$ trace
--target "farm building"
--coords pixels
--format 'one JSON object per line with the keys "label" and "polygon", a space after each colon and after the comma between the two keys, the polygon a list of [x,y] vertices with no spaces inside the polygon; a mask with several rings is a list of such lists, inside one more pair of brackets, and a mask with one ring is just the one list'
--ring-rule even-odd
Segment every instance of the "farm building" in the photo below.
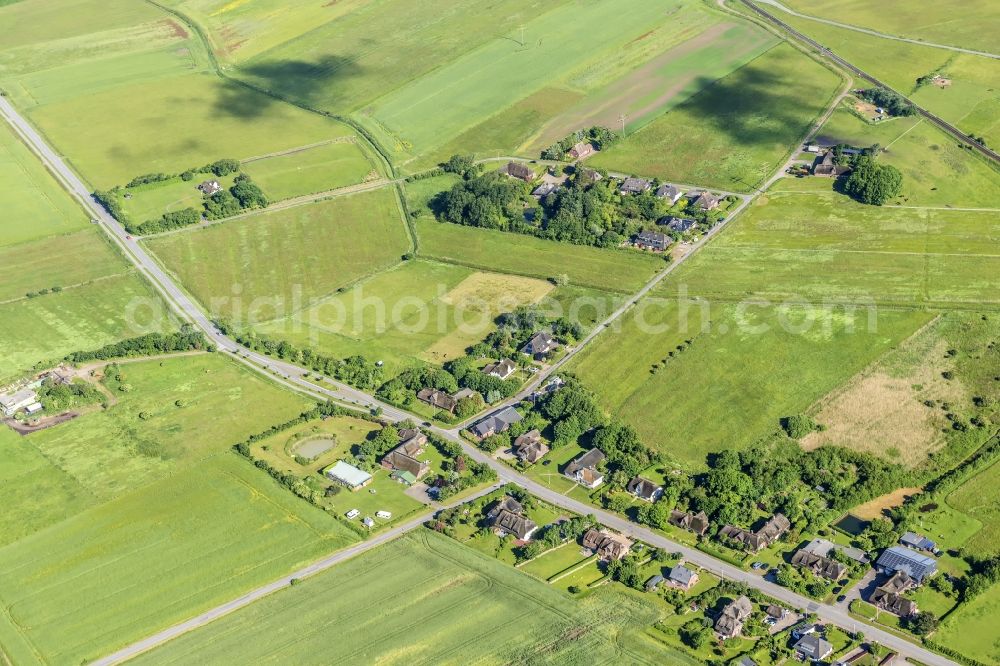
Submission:
{"label": "farm building", "polygon": [[532,463],[536,462],[549,452],[549,448],[542,440],[540,430],[534,429],[516,438],[513,443],[512,450],[515,456],[524,462],[528,463]]}
{"label": "farm building", "polygon": [[645,589],[648,591],[652,591],[656,590],[658,586],[664,582],[664,578],[661,574],[656,574],[648,579],[645,583]]}
{"label": "farm building", "polygon": [[699,535],[704,535],[711,526],[706,513],[702,510],[696,514],[689,512],[683,512],[676,510],[672,510],[668,520],[671,524]]}
{"label": "farm building", "polygon": [[500,168],[499,172],[510,177],[529,183],[536,179],[536,174],[532,169],[525,165],[517,162],[512,161]]}
{"label": "farm building", "polygon": [[369,484],[372,480],[372,475],[343,461],[338,461],[333,465],[323,470],[323,474],[332,480],[341,484],[353,491],[361,488]]}
{"label": "farm building", "polygon": [[894,546],[885,550],[876,561],[876,568],[885,575],[893,575],[899,572],[904,572],[918,584],[922,583],[925,579],[933,575],[937,569],[936,559],[902,546]]}
{"label": "farm building", "polygon": [[37,394],[34,390],[26,389],[8,395],[0,396],[0,407],[6,416],[11,417],[17,412],[28,407],[37,401]]}
{"label": "farm building", "polygon": [[813,174],[817,176],[838,177],[847,173],[850,171],[850,167],[835,164],[835,157],[832,150],[828,150],[821,159],[817,160],[813,167]]}
{"label": "farm building", "polygon": [[641,248],[661,252],[666,250],[673,241],[667,234],[653,231],[642,231],[636,237],[633,244]]}
{"label": "farm building", "polygon": [[913,532],[906,532],[899,538],[899,543],[915,550],[935,553],[937,549],[936,543],[922,535],[917,534]]}
{"label": "farm building", "polygon": [[220,183],[216,180],[207,180],[198,185],[197,189],[201,191],[205,196],[210,196],[221,191],[222,188]]}
{"label": "farm building", "polygon": [[511,376],[517,368],[512,360],[508,359],[504,359],[487,365],[482,370],[485,374],[505,380]]}
{"label": "farm building", "polygon": [[651,183],[645,179],[634,177],[627,177],[622,183],[619,189],[620,194],[624,195],[637,194],[643,193],[651,189]]}
{"label": "farm building", "polygon": [[597,465],[606,458],[604,453],[598,449],[594,448],[582,454],[568,464],[564,472],[565,475],[577,483],[591,489],[595,489],[603,483],[604,477],[602,472],[597,469]]}
{"label": "farm building", "polygon": [[554,337],[547,332],[542,331],[533,335],[529,341],[521,348],[520,352],[532,357],[536,360],[542,360],[557,347],[557,343]]}
{"label": "farm building", "polygon": [[572,147],[566,154],[573,160],[581,160],[591,155],[595,152],[594,146],[588,142],[579,142]]}
{"label": "farm building", "polygon": [[716,632],[725,639],[735,637],[741,635],[744,623],[750,616],[752,612],[752,604],[749,598],[741,595],[738,599],[734,600],[725,606],[717,619],[714,627]]}
{"label": "farm building", "polygon": [[683,197],[684,193],[682,190],[673,185],[667,184],[662,184],[655,192],[656,197],[666,199],[673,204]]}
{"label": "farm building", "polygon": [[639,476],[637,476],[628,483],[627,488],[628,492],[638,498],[649,502],[653,502],[659,498],[663,493],[663,487],[649,480]]}
{"label": "farm building", "polygon": [[633,542],[625,537],[591,527],[582,537],[581,544],[583,548],[592,552],[605,561],[622,560],[630,551]]}
{"label": "farm building", "polygon": [[473,435],[479,439],[483,439],[492,435],[504,432],[514,423],[522,420],[523,416],[512,407],[508,407],[488,416],[475,424],[470,429]]}

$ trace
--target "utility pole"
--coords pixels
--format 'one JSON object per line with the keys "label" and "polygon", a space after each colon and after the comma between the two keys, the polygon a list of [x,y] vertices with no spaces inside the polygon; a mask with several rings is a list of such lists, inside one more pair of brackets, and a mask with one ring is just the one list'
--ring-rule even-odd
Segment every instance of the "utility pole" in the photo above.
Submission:
{"label": "utility pole", "polygon": [[520,42],[522,47],[526,46],[525,45],[525,25],[521,23],[520,28],[520,33],[521,37]]}
{"label": "utility pole", "polygon": [[626,114],[622,113],[621,115],[620,113],[619,119],[621,123],[622,129],[622,137],[624,138],[626,134],[626,118],[627,118]]}

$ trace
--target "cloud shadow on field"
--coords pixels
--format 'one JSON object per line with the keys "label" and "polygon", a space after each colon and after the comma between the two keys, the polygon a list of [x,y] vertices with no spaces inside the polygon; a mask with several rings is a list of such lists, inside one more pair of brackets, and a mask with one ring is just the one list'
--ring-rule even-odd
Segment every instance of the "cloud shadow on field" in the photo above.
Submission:
{"label": "cloud shadow on field", "polygon": [[226,81],[216,102],[216,111],[242,119],[251,119],[263,115],[271,105],[281,101],[254,88],[259,89],[283,98],[310,106],[319,106],[324,98],[328,98],[331,87],[346,79],[359,76],[363,71],[352,58],[330,55],[313,62],[302,60],[287,60],[266,62],[239,67],[241,78],[246,78],[250,85],[232,81]]}

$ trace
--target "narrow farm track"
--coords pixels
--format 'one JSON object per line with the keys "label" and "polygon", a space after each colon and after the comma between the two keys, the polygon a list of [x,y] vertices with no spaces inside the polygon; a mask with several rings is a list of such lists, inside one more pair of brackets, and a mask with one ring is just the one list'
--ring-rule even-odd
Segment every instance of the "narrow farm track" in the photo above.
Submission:
{"label": "narrow farm track", "polygon": [[[384,417],[396,421],[410,419],[420,422],[421,418],[385,403],[358,389],[331,381],[322,385],[304,379],[305,368],[248,350],[220,332],[195,303],[90,195],[89,190],[41,135],[4,97],[0,97],[0,114],[54,175],[83,206],[181,317],[194,323],[220,351],[230,353],[242,363],[286,386],[321,400],[331,400],[368,409],[381,409]],[[593,514],[604,525],[656,547],[682,553],[685,559],[722,577],[743,582],[793,607],[815,612],[820,619],[852,631],[862,624],[866,636],[908,657],[912,657],[929,666],[943,666],[953,664],[950,660],[884,630],[855,619],[842,609],[810,600],[759,576],[678,543],[626,519],[550,490],[491,457],[459,436],[459,428],[446,429],[432,426],[428,430],[462,446],[468,456],[493,468],[502,483],[513,483],[553,505],[578,514]],[[291,575],[257,589],[189,620],[125,648],[96,662],[103,665],[119,663],[184,633],[193,630],[290,584],[292,578],[309,576],[387,541],[418,525],[432,514],[428,513],[360,544],[333,554]],[[558,362],[539,375],[520,396],[534,389],[583,349],[605,329],[626,313],[632,305],[721,232],[754,198],[746,196],[730,213],[726,221],[709,231],[685,257],[666,267]]]}

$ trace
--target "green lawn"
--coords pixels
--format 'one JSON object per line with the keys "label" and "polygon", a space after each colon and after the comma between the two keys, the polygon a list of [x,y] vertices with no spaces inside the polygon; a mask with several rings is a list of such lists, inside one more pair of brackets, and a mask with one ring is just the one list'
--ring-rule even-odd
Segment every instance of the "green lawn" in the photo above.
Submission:
{"label": "green lawn", "polygon": [[908,206],[960,207],[1000,208],[1000,173],[979,157],[958,147],[956,142],[925,120],[918,118],[903,118],[868,124],[849,111],[854,103],[849,97],[819,132],[818,139],[823,142],[848,144],[862,147],[876,144],[889,149],[879,155],[879,161],[896,167],[903,172],[903,192],[893,202]]}
{"label": "green lawn", "polygon": [[[568,462],[584,452],[582,448],[576,445],[567,445],[556,449],[547,454],[543,460],[531,466],[525,473],[529,477],[550,489],[562,493],[570,492],[576,484],[560,472]],[[544,464],[547,460],[548,464]]]}
{"label": "green lawn", "polygon": [[0,617],[0,641],[15,663],[78,663],[98,657],[243,593],[356,540],[355,536],[332,517],[300,500],[235,454],[223,453],[135,492],[83,512],[73,518],[0,549],[0,586],[4,612]]}
{"label": "green lawn", "polygon": [[[437,534],[421,531],[396,540],[288,590],[282,591],[139,658],[136,663],[186,663],[194,656],[217,663],[263,663],[312,662],[322,653],[321,661],[382,663],[401,661],[449,662],[461,656],[463,663],[498,664],[527,661],[544,649],[547,663],[620,662],[693,663],[684,656],[642,637],[641,629],[655,620],[655,613],[625,595],[609,589],[577,601],[520,572]],[[517,626],[518,640],[513,642],[500,628]],[[561,639],[572,631],[575,640]],[[329,640],[334,626],[338,639]]]}
{"label": "green lawn", "polygon": [[521,571],[528,573],[544,581],[570,568],[582,563],[592,557],[581,553],[581,547],[576,541],[571,541],[528,562],[519,567]]}
{"label": "green lawn", "polygon": [[777,169],[833,97],[840,84],[839,77],[787,44],[780,44],[711,85],[610,149],[600,153],[589,161],[593,166],[744,192],[752,191]]}
{"label": "green lawn", "polygon": [[391,188],[327,200],[289,209],[269,211],[207,227],[159,237],[148,241],[149,248],[184,285],[211,313],[239,319],[239,323],[252,323],[282,318],[310,306],[313,300],[329,296],[339,288],[396,263],[409,248],[410,243]]}
{"label": "green lawn", "polygon": [[278,155],[244,163],[243,169],[265,192],[271,200],[280,200],[315,193],[362,182],[375,168],[356,141],[341,141],[313,147],[283,155]]}
{"label": "green lawn", "polygon": [[49,364],[74,351],[92,349],[129,337],[133,337],[157,330],[170,330],[175,327],[168,320],[163,303],[141,278],[129,272],[43,296],[0,304],[0,338],[4,343],[4,352],[0,357],[0,381],[20,374],[38,363]]}
{"label": "green lawn", "polygon": [[[853,375],[929,320],[929,314],[909,311],[879,311],[875,330],[867,328],[867,316],[813,306],[751,306],[717,303],[704,307],[682,303],[653,297],[641,302],[641,308],[626,316],[620,333],[603,335],[571,363],[571,367],[598,396],[606,408],[636,427],[644,441],[683,465],[696,468],[705,464],[705,454],[722,449],[742,448],[778,428],[779,418],[800,412]],[[679,354],[675,348],[689,339],[693,342]]]}
{"label": "green lawn", "polygon": [[643,253],[580,246],[535,238],[530,236],[462,226],[420,218],[416,223],[421,255],[452,263],[490,270],[547,279],[565,275],[570,285],[591,287],[616,292],[635,292],[665,266],[662,260]]}
{"label": "green lawn", "polygon": [[[77,231],[84,228],[88,220],[83,211],[58,184],[26,146],[16,137],[10,127],[4,122],[0,122],[0,182],[3,186],[0,190],[0,210],[4,211],[0,224],[0,247],[10,246],[56,234],[62,234]],[[0,261],[0,272],[7,262]],[[0,280],[0,284],[6,284],[6,280]]]}

